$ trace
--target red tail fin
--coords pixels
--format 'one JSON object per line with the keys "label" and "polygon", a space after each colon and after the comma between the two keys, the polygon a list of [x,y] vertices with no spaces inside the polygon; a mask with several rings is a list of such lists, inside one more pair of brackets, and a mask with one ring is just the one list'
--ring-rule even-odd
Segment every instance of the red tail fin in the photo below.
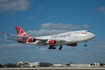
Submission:
{"label": "red tail fin", "polygon": [[27,36],[28,38],[28,34],[19,26],[14,27],[16,28],[17,35],[23,36]]}

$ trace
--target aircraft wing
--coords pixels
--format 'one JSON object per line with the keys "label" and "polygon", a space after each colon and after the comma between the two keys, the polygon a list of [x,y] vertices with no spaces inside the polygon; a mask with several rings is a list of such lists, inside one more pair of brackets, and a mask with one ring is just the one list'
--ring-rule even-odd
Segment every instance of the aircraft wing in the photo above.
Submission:
{"label": "aircraft wing", "polygon": [[4,35],[16,37],[25,38],[29,38],[26,36],[22,36],[18,35],[10,34],[3,32],[1,33]]}
{"label": "aircraft wing", "polygon": [[52,39],[43,39],[35,38],[37,46],[38,45],[57,45],[67,42],[64,40]]}
{"label": "aircraft wing", "polygon": [[45,39],[37,38],[36,36],[35,40],[44,41],[53,40],[63,42],[67,42],[65,40],[53,39]]}
{"label": "aircraft wing", "polygon": [[[27,39],[29,38],[26,36],[22,36],[13,34],[9,34],[4,32],[1,33],[4,35],[14,37]],[[47,41],[47,39],[43,39],[35,38],[35,40],[46,41]],[[13,40],[17,40],[15,39],[8,38],[6,39]]]}
{"label": "aircraft wing", "polygon": [[[61,44],[67,41],[63,40],[53,39],[45,39],[34,37],[36,38],[32,37],[22,36],[18,35],[10,34],[3,32],[2,33],[2,34],[7,36],[11,36],[12,38],[7,38],[5,39],[12,40],[20,42],[26,42],[31,43],[36,42],[37,45],[51,45],[53,44],[54,45],[58,44],[56,45]],[[13,37],[18,38],[22,38],[22,40],[14,39]],[[51,43],[52,43],[52,44],[51,44]]]}

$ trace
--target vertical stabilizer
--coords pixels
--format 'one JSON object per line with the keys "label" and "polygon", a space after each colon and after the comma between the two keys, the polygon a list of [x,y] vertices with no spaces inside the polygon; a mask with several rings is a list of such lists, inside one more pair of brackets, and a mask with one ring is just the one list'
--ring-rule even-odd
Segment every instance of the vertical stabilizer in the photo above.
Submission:
{"label": "vertical stabilizer", "polygon": [[28,34],[19,26],[14,27],[16,28],[17,35],[22,36],[27,36],[28,38]]}

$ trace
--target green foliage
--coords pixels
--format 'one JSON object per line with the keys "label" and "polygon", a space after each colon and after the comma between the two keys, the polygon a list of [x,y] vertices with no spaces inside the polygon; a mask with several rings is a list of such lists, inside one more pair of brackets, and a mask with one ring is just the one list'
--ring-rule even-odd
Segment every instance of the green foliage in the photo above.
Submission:
{"label": "green foliage", "polygon": [[0,66],[1,69],[3,67],[1,63]]}
{"label": "green foliage", "polygon": [[1,64],[0,63],[0,68],[5,67],[17,67],[17,64],[12,63],[8,63],[3,65]]}
{"label": "green foliage", "polygon": [[6,66],[7,67],[16,67],[16,64],[11,63],[7,63]]}

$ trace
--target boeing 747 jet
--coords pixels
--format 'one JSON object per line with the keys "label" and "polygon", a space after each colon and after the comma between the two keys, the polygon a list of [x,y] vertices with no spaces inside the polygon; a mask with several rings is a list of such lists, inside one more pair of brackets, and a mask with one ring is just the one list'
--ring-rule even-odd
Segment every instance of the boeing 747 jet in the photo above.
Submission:
{"label": "boeing 747 jet", "polygon": [[82,42],[84,42],[84,46],[87,46],[86,42],[94,38],[95,36],[96,35],[92,33],[87,30],[73,31],[62,33],[54,35],[43,36],[35,37],[31,37],[19,26],[14,27],[16,28],[17,35],[12,34],[8,34],[4,32],[2,32],[3,35],[12,36],[13,37],[17,37],[17,39],[13,39],[9,38],[6,39],[14,40],[20,43],[28,44],[38,46],[49,46],[48,49],[56,49],[56,46],[60,46],[59,49],[60,50],[64,47],[61,45],[68,45],[66,46],[76,47],[77,45],[77,43]]}

